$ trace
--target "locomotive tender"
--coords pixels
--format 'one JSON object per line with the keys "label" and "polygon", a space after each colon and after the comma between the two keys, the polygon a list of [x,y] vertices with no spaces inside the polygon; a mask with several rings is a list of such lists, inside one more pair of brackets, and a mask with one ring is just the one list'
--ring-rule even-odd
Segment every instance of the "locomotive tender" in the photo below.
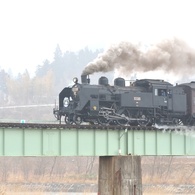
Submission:
{"label": "locomotive tender", "polygon": [[64,116],[66,124],[80,124],[84,122],[87,122],[91,124],[112,125],[150,126],[155,124],[162,125],[195,125],[195,82],[187,83],[174,86],[168,82],[163,80],[147,79],[143,79],[132,82],[126,87],[126,81],[122,78],[116,78],[114,81],[114,85],[109,85],[107,77],[100,77],[98,85],[91,85],[90,80],[88,75],[81,75],[81,83],[79,83],[77,78],[73,78],[74,84],[72,87],[66,87],[59,93],[59,108],[54,108],[53,113],[61,123],[61,117]]}

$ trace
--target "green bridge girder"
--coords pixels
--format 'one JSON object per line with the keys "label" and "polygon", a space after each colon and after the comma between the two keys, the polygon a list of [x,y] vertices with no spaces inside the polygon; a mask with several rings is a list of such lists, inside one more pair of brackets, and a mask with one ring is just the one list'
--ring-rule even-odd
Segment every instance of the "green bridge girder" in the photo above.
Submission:
{"label": "green bridge girder", "polygon": [[121,129],[123,130],[101,129],[78,129],[74,128],[66,129],[46,129],[16,128],[6,128],[0,127],[0,156],[105,156],[128,155],[188,155],[195,155],[195,131],[193,130],[168,131],[156,130],[129,130]]}

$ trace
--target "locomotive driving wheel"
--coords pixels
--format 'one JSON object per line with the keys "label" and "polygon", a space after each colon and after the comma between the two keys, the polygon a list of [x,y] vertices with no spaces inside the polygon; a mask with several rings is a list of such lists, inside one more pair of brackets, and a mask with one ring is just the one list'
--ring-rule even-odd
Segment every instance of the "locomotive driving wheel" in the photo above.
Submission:
{"label": "locomotive driving wheel", "polygon": [[108,124],[112,121],[109,119],[109,114],[110,114],[108,110],[105,110],[101,109],[102,111],[101,116],[100,114],[97,120],[98,124],[105,125],[110,125]]}
{"label": "locomotive driving wheel", "polygon": [[103,116],[99,116],[98,119],[98,124],[105,125],[109,125],[110,122],[111,121]]}
{"label": "locomotive driving wheel", "polygon": [[142,127],[151,125],[151,119],[145,115],[143,114],[137,118],[138,125],[142,126]]}
{"label": "locomotive driving wheel", "polygon": [[117,115],[118,113],[121,117],[121,118],[117,120],[118,125],[119,125],[123,126],[128,124],[129,120],[128,121],[129,115],[129,113],[127,109],[120,109],[117,111]]}

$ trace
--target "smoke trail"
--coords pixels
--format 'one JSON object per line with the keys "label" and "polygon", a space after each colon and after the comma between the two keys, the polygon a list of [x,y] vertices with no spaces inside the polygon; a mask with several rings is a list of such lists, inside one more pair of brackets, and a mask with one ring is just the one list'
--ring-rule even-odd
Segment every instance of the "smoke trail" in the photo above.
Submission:
{"label": "smoke trail", "polygon": [[96,72],[107,72],[115,70],[124,75],[128,75],[134,72],[145,72],[155,70],[162,70],[168,73],[173,73],[181,76],[195,73],[195,50],[189,47],[186,43],[181,40],[174,38],[176,39],[170,40],[165,40],[158,44],[147,49],[147,51],[143,51],[141,45],[138,45],[127,42],[123,42],[117,45],[113,46],[105,52],[100,55],[93,61],[88,64],[85,68],[82,74],[85,75],[92,74]]}

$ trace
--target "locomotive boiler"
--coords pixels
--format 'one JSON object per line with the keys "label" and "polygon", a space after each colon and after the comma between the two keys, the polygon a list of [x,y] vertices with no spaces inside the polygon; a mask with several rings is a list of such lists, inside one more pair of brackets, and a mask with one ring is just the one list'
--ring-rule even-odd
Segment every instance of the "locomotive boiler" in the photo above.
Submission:
{"label": "locomotive boiler", "polygon": [[90,80],[88,75],[81,75],[81,84],[76,77],[73,80],[75,84],[71,87],[66,87],[59,93],[59,104],[58,109],[54,108],[53,113],[60,121],[63,116],[66,124],[77,124],[86,123],[90,124],[113,125],[149,126],[156,124],[161,125],[194,125],[195,121],[195,83],[193,82],[174,86],[167,81],[156,79],[143,79],[132,82],[126,81],[122,78],[116,78],[113,85],[110,85],[107,78],[103,76],[100,78],[97,85],[90,84]]}

